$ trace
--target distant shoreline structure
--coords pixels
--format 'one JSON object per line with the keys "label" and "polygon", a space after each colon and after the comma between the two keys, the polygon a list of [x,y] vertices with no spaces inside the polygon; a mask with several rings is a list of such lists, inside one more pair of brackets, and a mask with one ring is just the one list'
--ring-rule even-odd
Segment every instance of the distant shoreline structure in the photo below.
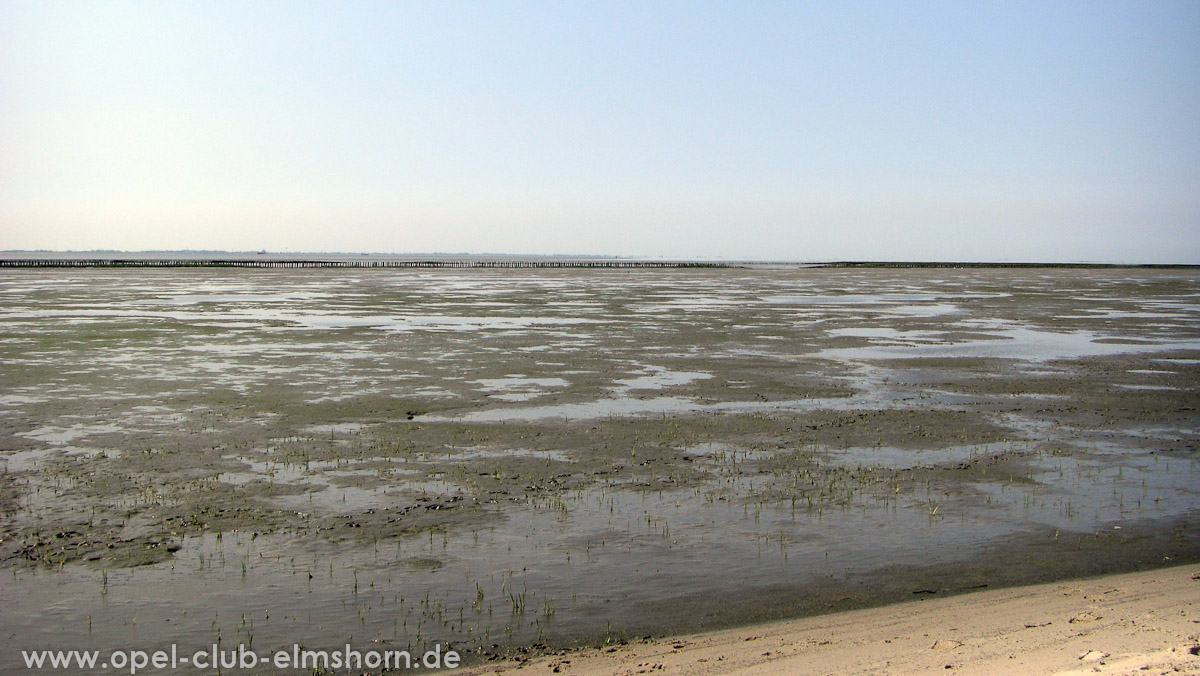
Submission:
{"label": "distant shoreline structure", "polygon": [[389,254],[226,252],[191,251],[163,252],[102,252],[0,251],[0,268],[264,268],[434,269],[441,268],[505,268],[623,269],[654,268],[856,268],[902,269],[907,268],[962,269],[1016,268],[1151,269],[1200,269],[1200,264],[1164,263],[928,261],[755,261],[629,258],[610,256],[505,255],[501,254]]}
{"label": "distant shoreline structure", "polygon": [[418,268],[422,269],[441,268],[722,268],[731,266],[725,263],[690,261],[594,260],[544,260],[522,259],[500,260],[438,259],[362,259],[358,260],[270,258],[252,258],[203,259],[199,258],[42,258],[0,259],[0,268],[264,268],[339,268],[360,269],[383,268]]}

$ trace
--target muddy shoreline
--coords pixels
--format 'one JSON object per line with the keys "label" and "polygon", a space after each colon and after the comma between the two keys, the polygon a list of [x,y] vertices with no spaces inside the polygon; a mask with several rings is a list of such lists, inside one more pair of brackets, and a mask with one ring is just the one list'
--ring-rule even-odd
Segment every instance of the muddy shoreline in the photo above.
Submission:
{"label": "muddy shoreline", "polygon": [[0,599],[20,612],[2,628],[10,647],[38,643],[114,645],[138,641],[254,640],[259,644],[373,641],[415,646],[441,640],[479,655],[705,629],[891,602],[910,595],[1022,584],[1200,560],[1195,526],[1200,510],[1200,275],[1192,270],[698,270],[374,271],[208,270],[17,270],[0,273],[0,562]]}

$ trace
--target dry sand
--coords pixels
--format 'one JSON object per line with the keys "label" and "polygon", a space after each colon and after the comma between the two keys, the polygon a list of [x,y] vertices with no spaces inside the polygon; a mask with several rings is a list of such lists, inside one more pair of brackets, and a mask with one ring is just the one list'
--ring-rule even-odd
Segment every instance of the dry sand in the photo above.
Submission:
{"label": "dry sand", "polygon": [[1200,566],[1190,565],[1137,573],[973,593],[702,634],[557,654],[526,661],[491,664],[464,670],[462,675],[560,673],[580,675],[671,674],[701,675],[846,674],[1098,674],[1200,674]]}

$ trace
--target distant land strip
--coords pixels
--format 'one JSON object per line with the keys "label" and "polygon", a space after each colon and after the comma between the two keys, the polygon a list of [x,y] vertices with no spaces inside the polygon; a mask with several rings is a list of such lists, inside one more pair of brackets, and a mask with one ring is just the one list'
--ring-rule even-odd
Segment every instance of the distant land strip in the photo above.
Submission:
{"label": "distant land strip", "polygon": [[593,260],[368,260],[271,259],[129,258],[12,258],[0,260],[0,268],[128,268],[228,267],[239,268],[512,268],[715,268],[730,267],[724,263],[700,262]]}
{"label": "distant land strip", "polygon": [[892,262],[841,261],[816,264],[821,267],[846,268],[1086,268],[1090,269],[1117,268],[1186,269],[1200,268],[1199,264],[1148,264],[1112,263],[1064,263],[1042,262],[910,262],[898,261]]}
{"label": "distant land strip", "polygon": [[206,267],[229,268],[560,268],[610,269],[687,268],[713,268],[793,266],[815,268],[899,269],[908,268],[969,268],[974,269],[1007,268],[1033,269],[1044,268],[1121,269],[1200,269],[1198,264],[1062,263],[1040,262],[980,262],[858,261],[807,262],[623,260],[613,259],[539,259],[506,258],[494,259],[451,258],[447,259],[421,258],[414,259],[342,258],[332,259],[310,258],[251,258],[159,257],[80,257],[32,257],[0,258],[0,268],[189,268]]}

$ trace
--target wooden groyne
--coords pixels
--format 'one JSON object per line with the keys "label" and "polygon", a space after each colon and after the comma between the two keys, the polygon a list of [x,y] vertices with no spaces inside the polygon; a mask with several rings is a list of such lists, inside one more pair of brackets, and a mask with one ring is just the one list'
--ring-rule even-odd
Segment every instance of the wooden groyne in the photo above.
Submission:
{"label": "wooden groyne", "polygon": [[721,263],[655,261],[590,260],[347,260],[293,259],[183,259],[87,258],[23,258],[19,259],[0,259],[0,268],[175,268],[198,267],[241,268],[507,268],[690,268],[718,268],[727,266]]}

